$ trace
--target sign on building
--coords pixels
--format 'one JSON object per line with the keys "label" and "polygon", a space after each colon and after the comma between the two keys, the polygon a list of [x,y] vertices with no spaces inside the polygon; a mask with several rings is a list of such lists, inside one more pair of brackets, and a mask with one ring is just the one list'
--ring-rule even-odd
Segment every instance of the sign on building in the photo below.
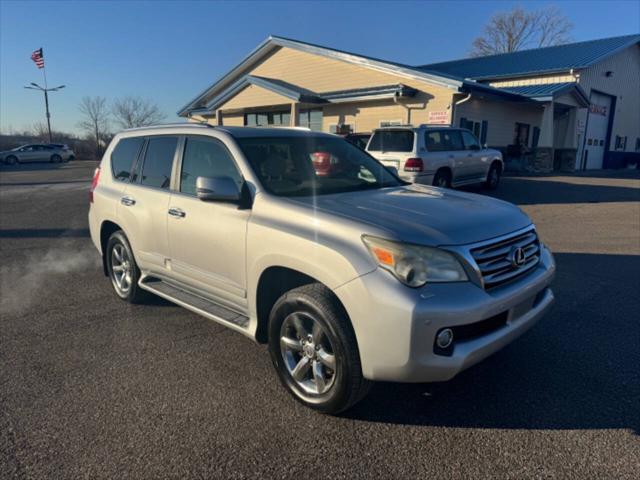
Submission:
{"label": "sign on building", "polygon": [[449,118],[448,111],[432,111],[428,112],[428,124],[449,124]]}

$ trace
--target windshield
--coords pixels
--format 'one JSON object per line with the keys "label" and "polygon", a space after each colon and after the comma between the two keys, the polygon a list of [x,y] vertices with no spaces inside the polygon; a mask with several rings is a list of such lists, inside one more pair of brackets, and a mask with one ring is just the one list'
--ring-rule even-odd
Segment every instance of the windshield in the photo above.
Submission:
{"label": "windshield", "polygon": [[375,131],[368,147],[368,151],[397,152],[410,152],[413,150],[414,142],[414,132],[410,130],[402,129],[400,130],[381,130]]}
{"label": "windshield", "polygon": [[334,193],[398,186],[404,183],[389,172],[386,168],[364,152],[341,138],[318,136],[295,137],[239,138],[237,141],[265,189],[272,194],[280,196],[299,196],[322,195]]}

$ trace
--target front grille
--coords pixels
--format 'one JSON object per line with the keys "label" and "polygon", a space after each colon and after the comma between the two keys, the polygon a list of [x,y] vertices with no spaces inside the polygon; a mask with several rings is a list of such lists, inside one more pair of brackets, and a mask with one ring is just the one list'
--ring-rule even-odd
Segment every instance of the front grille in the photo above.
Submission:
{"label": "front grille", "polygon": [[[471,254],[481,272],[485,289],[490,289],[515,280],[533,269],[539,263],[540,245],[535,230],[531,230],[498,242],[471,249]],[[522,247],[524,254],[524,262],[519,266],[514,265],[512,258],[514,251]]]}

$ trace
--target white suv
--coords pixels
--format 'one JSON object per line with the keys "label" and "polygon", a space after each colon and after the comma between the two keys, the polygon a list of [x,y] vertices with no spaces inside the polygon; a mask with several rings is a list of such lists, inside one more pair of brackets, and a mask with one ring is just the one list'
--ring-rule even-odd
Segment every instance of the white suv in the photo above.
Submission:
{"label": "white suv", "polygon": [[476,137],[468,130],[443,126],[441,127],[422,125],[418,127],[408,126],[382,128],[375,130],[365,150],[385,165],[396,169],[402,179],[410,182],[450,188],[450,187],[478,183],[484,183],[487,188],[493,189],[497,188],[503,169],[502,155],[499,151],[481,146]]}

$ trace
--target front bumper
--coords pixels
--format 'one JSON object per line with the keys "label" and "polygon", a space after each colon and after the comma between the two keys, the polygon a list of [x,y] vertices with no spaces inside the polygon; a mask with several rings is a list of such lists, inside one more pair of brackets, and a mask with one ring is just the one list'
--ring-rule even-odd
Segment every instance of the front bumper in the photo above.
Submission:
{"label": "front bumper", "polygon": [[[529,273],[512,283],[487,291],[471,282],[426,285],[420,289],[412,289],[403,285],[385,271],[378,269],[337,288],[335,292],[349,314],[356,334],[364,376],[370,380],[408,382],[447,381],[465,369],[477,363],[508,344],[533,326],[550,308],[554,300],[553,292],[548,288],[555,274],[555,263],[548,249],[542,245],[540,263]],[[435,334],[443,328],[477,323],[499,315],[506,316],[506,320],[501,326],[479,335],[455,342],[453,350],[449,356],[434,353]]]}

